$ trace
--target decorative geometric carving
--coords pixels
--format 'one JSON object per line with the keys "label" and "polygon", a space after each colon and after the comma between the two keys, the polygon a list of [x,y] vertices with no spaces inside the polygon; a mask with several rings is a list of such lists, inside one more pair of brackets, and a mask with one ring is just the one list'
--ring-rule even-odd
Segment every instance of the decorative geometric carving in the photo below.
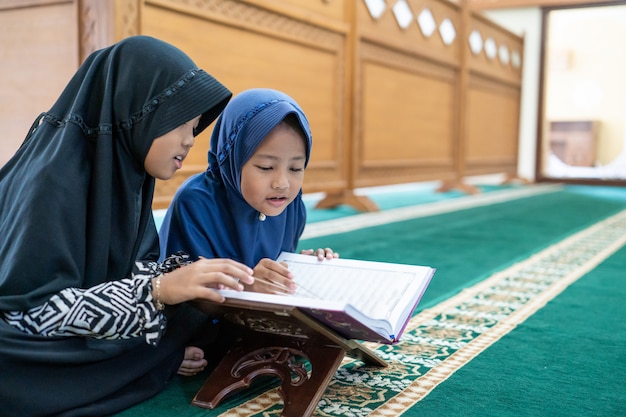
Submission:
{"label": "decorative geometric carving", "polygon": [[513,51],[511,55],[511,61],[512,65],[515,69],[519,69],[521,65],[521,59],[520,55],[518,51]]}
{"label": "decorative geometric carving", "polygon": [[[437,23],[430,9],[426,7],[415,17],[414,13],[409,4],[408,0],[396,0],[392,8],[395,19],[400,28],[407,29],[415,20],[425,38],[430,38],[437,29]],[[439,33],[445,45],[451,45],[454,41],[456,37],[456,30],[451,19],[446,17],[442,21],[439,27]],[[378,19],[383,13],[387,7],[385,0],[364,0],[370,14],[373,18]]]}
{"label": "decorative geometric carving", "polygon": [[281,34],[293,39],[300,39],[337,49],[343,40],[342,35],[315,24],[245,2],[230,0],[161,0],[160,3],[170,3],[185,6],[187,13],[194,13],[193,8],[197,9],[199,16],[206,16],[206,12],[237,22],[237,25],[246,25]]}
{"label": "decorative geometric carving", "polygon": [[398,0],[393,7],[393,12],[395,17],[398,24],[402,29],[406,29],[411,23],[413,19],[413,14],[406,0]]}
{"label": "decorative geometric carving", "polygon": [[282,335],[294,337],[299,337],[306,338],[307,336],[303,329],[296,324],[293,320],[282,320],[277,317],[270,318],[256,314],[252,314],[247,311],[243,310],[236,313],[224,314],[226,319],[238,325],[243,326],[255,331],[259,332]]}
{"label": "decorative geometric carving", "polygon": [[475,29],[470,34],[468,38],[470,49],[473,54],[477,55],[484,49],[487,58],[492,60],[497,56],[502,65],[512,65],[515,69],[519,69],[521,65],[521,57],[519,51],[511,51],[507,45],[502,44],[498,47],[494,39],[490,37],[485,40],[483,45],[483,40],[479,31]]}
{"label": "decorative geometric carving", "polygon": [[423,35],[428,38],[433,34],[436,29],[436,23],[431,11],[427,7],[421,11],[417,18],[418,24]]}
{"label": "decorative geometric carving", "polygon": [[496,57],[497,51],[497,47],[494,39],[490,37],[486,39],[484,46],[485,51],[486,55],[489,59],[493,59]]}
{"label": "decorative geometric carving", "polygon": [[483,40],[481,35],[479,31],[477,30],[473,30],[470,34],[468,39],[470,47],[471,50],[474,55],[478,55],[482,50],[483,46]]}
{"label": "decorative geometric carving", "polygon": [[371,16],[375,19],[379,19],[385,10],[386,8],[385,0],[364,0],[367,8]]}
{"label": "decorative geometric carving", "polygon": [[507,46],[503,44],[504,45],[500,45],[498,53],[500,61],[503,65],[508,65],[510,61],[510,57],[509,50]]}
{"label": "decorative geometric carving", "polygon": [[284,375],[291,375],[289,382],[292,386],[301,386],[308,378],[308,373],[305,365],[309,360],[308,356],[302,351],[286,347],[267,347],[269,348],[258,349],[247,354],[234,364],[231,370],[234,377],[238,378],[245,377],[256,371],[266,369],[269,365],[284,368]]}
{"label": "decorative geometric carving", "polygon": [[446,17],[442,22],[439,28],[440,35],[445,45],[451,45],[454,40],[456,36],[456,32],[453,24],[451,20]]}

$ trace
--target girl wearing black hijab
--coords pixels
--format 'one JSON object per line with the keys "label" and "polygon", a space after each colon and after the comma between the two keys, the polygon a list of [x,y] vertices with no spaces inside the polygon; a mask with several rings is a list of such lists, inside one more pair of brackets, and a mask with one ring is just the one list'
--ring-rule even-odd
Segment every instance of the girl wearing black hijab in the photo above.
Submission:
{"label": "girl wearing black hijab", "polygon": [[179,49],[153,38],[137,35],[88,56],[52,108],[37,119],[19,150],[0,171],[0,390],[3,416],[108,416],[158,393],[174,373],[192,374],[207,364],[200,352],[186,348],[199,329],[205,330],[205,316],[183,302],[198,298],[222,301],[214,287],[243,289],[241,283],[252,284],[251,269],[239,263],[223,259],[202,260],[191,263],[179,253],[158,264],[159,246],[151,208],[155,178],[168,179],[180,168],[196,136],[217,117],[231,97],[230,91],[196,65]]}

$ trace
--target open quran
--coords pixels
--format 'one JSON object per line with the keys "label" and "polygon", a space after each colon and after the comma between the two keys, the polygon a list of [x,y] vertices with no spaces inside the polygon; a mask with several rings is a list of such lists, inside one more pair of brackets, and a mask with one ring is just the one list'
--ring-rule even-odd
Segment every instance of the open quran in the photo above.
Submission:
{"label": "open quran", "polygon": [[228,290],[219,290],[229,303],[229,299],[243,300],[260,305],[292,306],[327,326],[346,339],[352,339],[390,344],[396,343],[430,282],[435,271],[432,267],[346,259],[319,260],[314,256],[282,252],[276,261],[285,262],[294,275],[293,279],[299,287],[294,294],[274,294]]}

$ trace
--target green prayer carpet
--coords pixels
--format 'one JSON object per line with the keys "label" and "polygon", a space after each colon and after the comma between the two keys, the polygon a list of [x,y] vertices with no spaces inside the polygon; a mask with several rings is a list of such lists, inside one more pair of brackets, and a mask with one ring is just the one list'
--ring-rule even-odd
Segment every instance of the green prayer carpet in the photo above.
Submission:
{"label": "green prayer carpet", "polygon": [[604,416],[609,417],[626,416],[626,249],[623,248],[591,272],[573,284],[560,295],[500,340],[459,370],[416,405],[405,416],[476,416],[487,417],[552,416]]}
{"label": "green prayer carpet", "polygon": [[[626,250],[622,248],[572,284],[544,306],[454,372],[420,400],[395,415],[415,416],[626,416],[626,326],[626,287],[623,281]],[[493,204],[303,240],[299,249],[330,246],[346,258],[435,266],[437,271],[415,314],[439,304],[494,274],[626,208],[626,189],[613,187],[565,186],[557,191]],[[189,404],[206,377],[206,373],[190,378],[175,377],[167,389],[157,396],[117,415],[121,417],[157,416],[219,416],[263,391],[268,385],[261,383],[249,390],[229,397],[214,410],[205,410]],[[332,409],[332,394],[322,402],[328,407],[314,415],[362,417],[370,414],[369,408]],[[318,213],[314,209],[309,217],[311,222],[356,214],[343,207]],[[280,416],[280,406],[254,415]],[[396,207],[417,197],[399,195]],[[445,197],[436,195],[420,201],[425,204]],[[361,388],[357,380],[351,387],[357,394]],[[389,199],[381,208],[386,209],[393,206]],[[387,368],[377,372],[382,376],[391,371]],[[233,410],[233,416],[250,415]],[[451,194],[450,199],[463,197]]]}

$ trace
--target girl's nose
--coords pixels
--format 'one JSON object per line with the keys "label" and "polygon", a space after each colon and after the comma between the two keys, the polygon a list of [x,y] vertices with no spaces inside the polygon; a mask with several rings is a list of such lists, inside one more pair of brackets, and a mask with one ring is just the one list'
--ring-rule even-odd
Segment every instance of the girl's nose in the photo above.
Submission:
{"label": "girl's nose", "polygon": [[192,133],[190,136],[189,134],[183,142],[183,146],[190,148],[195,144],[195,138]]}
{"label": "girl's nose", "polygon": [[284,190],[288,188],[289,186],[289,182],[287,178],[284,174],[281,173],[275,177],[272,183],[272,188],[276,190]]}

